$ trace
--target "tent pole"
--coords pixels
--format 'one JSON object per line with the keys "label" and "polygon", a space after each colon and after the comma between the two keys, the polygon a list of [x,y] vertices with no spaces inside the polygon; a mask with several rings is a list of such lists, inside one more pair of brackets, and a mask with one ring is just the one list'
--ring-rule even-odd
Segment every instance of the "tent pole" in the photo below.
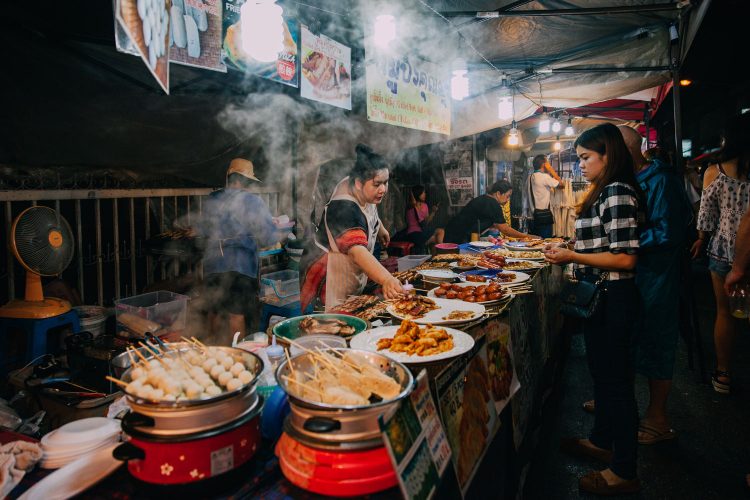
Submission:
{"label": "tent pole", "polygon": [[[681,40],[678,38],[670,44],[672,72],[673,109],[674,113],[674,127],[675,149],[675,165],[680,171],[683,167],[682,134],[681,117],[681,90],[679,80],[680,67],[681,63],[680,58],[680,50]],[[678,16],[678,29],[681,24],[682,19]]]}
{"label": "tent pole", "polygon": [[300,126],[299,122],[296,122],[291,125],[293,131],[291,145],[291,160],[292,164],[291,189],[292,201],[291,199],[292,207],[292,220],[299,222],[298,216],[297,207],[298,202],[297,197],[297,179],[299,163],[298,152],[299,131]]}

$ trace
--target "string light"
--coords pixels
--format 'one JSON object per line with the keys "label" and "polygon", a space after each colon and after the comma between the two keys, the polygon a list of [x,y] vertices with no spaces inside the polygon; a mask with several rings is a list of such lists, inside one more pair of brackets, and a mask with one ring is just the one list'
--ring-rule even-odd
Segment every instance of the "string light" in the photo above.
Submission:
{"label": "string light", "polygon": [[510,131],[508,137],[508,145],[513,146],[515,146],[519,144],[519,134],[517,129],[515,120],[512,121],[512,122]]}
{"label": "string light", "polygon": [[453,63],[453,75],[451,79],[451,95],[454,100],[462,100],[469,95],[469,81],[467,76],[468,72],[465,59],[457,58]]}
{"label": "string light", "polygon": [[283,51],[284,45],[283,9],[272,0],[247,0],[240,9],[240,15],[242,39],[242,48],[252,58],[261,62],[272,62],[277,60],[279,53]]}
{"label": "string light", "polygon": [[381,48],[387,48],[392,41],[396,39],[396,28],[394,16],[389,14],[381,14],[376,17],[374,23],[374,43]]}
{"label": "string light", "polygon": [[557,139],[553,146],[554,151],[560,151],[562,146],[561,147],[561,143],[559,139],[559,135],[555,138]]}
{"label": "string light", "polygon": [[572,118],[569,118],[564,133],[566,136],[570,136],[574,135],[574,130],[572,124]]}
{"label": "string light", "polygon": [[545,107],[543,107],[543,112],[540,119],[538,126],[540,133],[548,133],[550,130],[550,119]]}

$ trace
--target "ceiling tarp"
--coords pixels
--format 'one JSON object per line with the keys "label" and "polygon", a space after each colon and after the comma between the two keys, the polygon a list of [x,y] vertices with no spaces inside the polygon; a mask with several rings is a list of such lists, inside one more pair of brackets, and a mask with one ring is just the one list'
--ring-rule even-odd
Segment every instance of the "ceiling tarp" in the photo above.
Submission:
{"label": "ceiling tarp", "polygon": [[[327,0],[312,6],[279,0],[298,9],[300,17],[315,24],[322,14],[328,16],[321,33],[342,26],[336,36],[353,47],[353,111],[345,112],[300,98],[297,90],[238,73],[224,74],[171,65],[171,96],[161,93],[139,58],[116,53],[112,32],[113,21],[110,3],[73,0],[45,9],[28,10],[18,4],[5,12],[0,33],[5,52],[0,103],[4,116],[0,123],[0,164],[23,166],[75,165],[84,168],[126,168],[136,172],[160,172],[214,185],[219,180],[230,157],[263,153],[260,169],[266,174],[291,165],[291,137],[299,136],[299,159],[316,164],[335,158],[352,157],[355,142],[367,142],[383,152],[444,140],[445,136],[368,122],[365,118],[363,36],[371,19],[361,16],[369,2]],[[470,98],[453,103],[452,138],[509,125],[510,120],[497,119],[497,101],[503,74],[512,82],[515,95],[515,118],[519,121],[534,114],[543,105],[551,109],[571,108],[616,98],[659,86],[669,80],[670,49],[669,26],[681,16],[684,29],[693,34],[709,1],[677,2],[648,0],[576,1],[405,1],[396,2],[412,20],[412,26],[432,26],[424,30],[412,30],[410,45],[426,47],[436,63],[449,64],[456,54],[467,59],[470,69]],[[498,11],[497,18],[477,19],[475,11]]]}

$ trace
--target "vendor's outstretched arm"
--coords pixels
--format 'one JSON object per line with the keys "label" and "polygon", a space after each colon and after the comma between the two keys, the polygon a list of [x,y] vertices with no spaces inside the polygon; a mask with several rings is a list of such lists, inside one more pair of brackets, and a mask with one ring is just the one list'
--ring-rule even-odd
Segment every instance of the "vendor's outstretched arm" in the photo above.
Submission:
{"label": "vendor's outstretched arm", "polygon": [[399,297],[402,293],[402,284],[386,269],[379,262],[364,246],[356,245],[349,250],[348,254],[361,269],[366,273],[369,278],[383,287],[384,295],[389,299]]}
{"label": "vendor's outstretched arm", "polygon": [[530,235],[521,232],[514,229],[507,223],[500,224],[494,224],[494,227],[500,231],[504,235],[516,238],[524,238],[530,236]]}

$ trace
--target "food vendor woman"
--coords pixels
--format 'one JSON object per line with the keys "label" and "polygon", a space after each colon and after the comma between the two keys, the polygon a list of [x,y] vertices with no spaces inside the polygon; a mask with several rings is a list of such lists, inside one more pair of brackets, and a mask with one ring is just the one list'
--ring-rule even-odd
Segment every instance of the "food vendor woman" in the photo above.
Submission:
{"label": "food vendor woman", "polygon": [[304,312],[316,296],[325,301],[326,311],[331,310],[350,296],[362,294],[368,278],[382,286],[384,296],[388,299],[398,298],[403,294],[402,284],[387,271],[372,254],[377,240],[385,247],[390,237],[379,218],[376,207],[383,199],[388,189],[389,173],[388,166],[382,157],[372,152],[370,148],[361,144],[356,147],[357,158],[348,176],[338,183],[324,211],[316,231],[314,248],[303,256],[302,263],[301,307]]}

